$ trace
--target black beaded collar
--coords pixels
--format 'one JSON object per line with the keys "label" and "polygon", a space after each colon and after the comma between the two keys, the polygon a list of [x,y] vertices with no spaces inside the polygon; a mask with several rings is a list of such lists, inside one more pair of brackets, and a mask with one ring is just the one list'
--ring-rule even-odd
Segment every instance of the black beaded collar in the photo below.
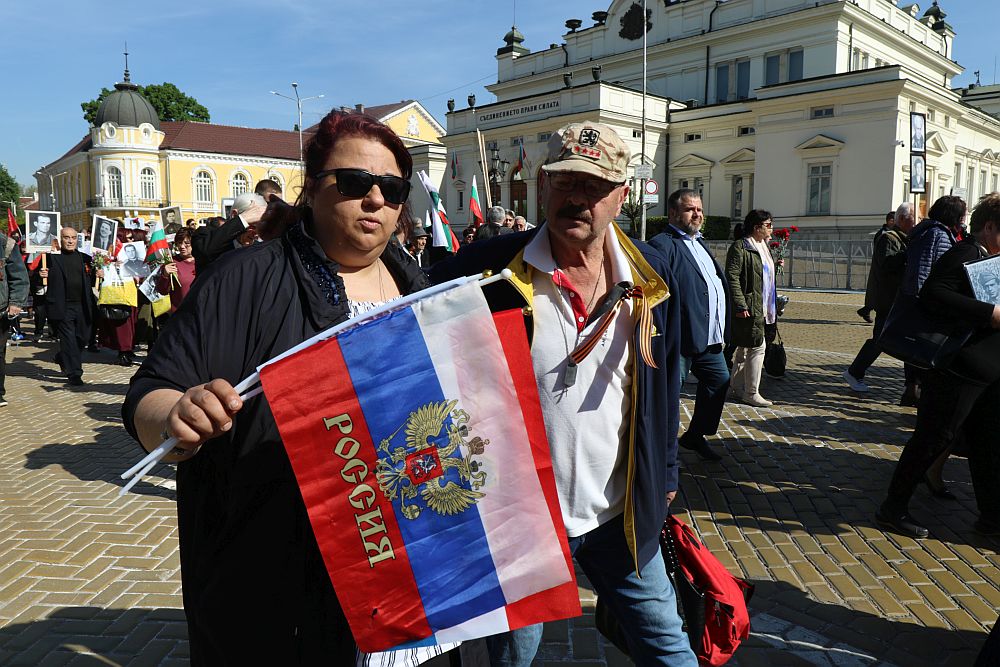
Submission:
{"label": "black beaded collar", "polygon": [[298,255],[305,270],[319,288],[327,302],[334,307],[340,306],[342,299],[346,301],[343,281],[337,273],[337,264],[316,252],[316,242],[307,236],[303,228],[305,220],[290,226],[287,233],[288,239]]}

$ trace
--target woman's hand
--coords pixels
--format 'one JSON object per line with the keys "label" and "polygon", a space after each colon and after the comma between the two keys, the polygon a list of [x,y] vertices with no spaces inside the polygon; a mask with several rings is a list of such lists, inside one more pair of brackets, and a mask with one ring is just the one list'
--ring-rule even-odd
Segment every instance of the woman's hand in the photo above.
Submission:
{"label": "woman's hand", "polygon": [[41,268],[43,269],[39,269],[39,276],[44,279],[48,277],[48,269],[46,268]]}
{"label": "woman's hand", "polygon": [[177,267],[175,263],[164,264],[164,271],[168,274],[176,275],[178,271]]}
{"label": "woman's hand", "polygon": [[735,316],[739,318],[749,318],[750,314],[749,310],[741,310],[736,312]]}
{"label": "woman's hand", "polygon": [[179,440],[177,448],[185,451],[180,457],[181,460],[191,457],[205,441],[220,436],[232,427],[232,416],[242,408],[243,404],[238,394],[228,381],[217,379],[204,385],[193,387],[186,391],[174,405],[169,412],[166,419],[166,432]]}
{"label": "woman's hand", "polygon": [[991,317],[990,326],[995,329],[1000,329],[1000,305],[995,305]]}

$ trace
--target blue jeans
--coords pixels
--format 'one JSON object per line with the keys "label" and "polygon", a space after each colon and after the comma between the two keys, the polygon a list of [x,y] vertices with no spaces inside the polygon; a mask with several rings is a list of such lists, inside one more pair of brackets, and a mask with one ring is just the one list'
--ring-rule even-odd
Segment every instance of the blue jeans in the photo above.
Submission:
{"label": "blue jeans", "polygon": [[[641,567],[641,578],[636,575],[634,561],[625,540],[622,514],[584,535],[569,539],[570,550],[599,595],[609,606],[626,634],[632,659],[638,665],[668,665],[672,667],[699,667],[691,648],[678,613],[675,592],[659,553]],[[535,656],[542,636],[542,624],[538,624],[486,638],[492,667],[528,667]]]}
{"label": "blue jeans", "polygon": [[681,356],[681,383],[685,380],[689,372],[693,373],[698,380],[694,410],[687,431],[700,436],[710,436],[717,432],[730,384],[730,372],[724,357],[722,344],[710,345],[704,352],[692,357]]}

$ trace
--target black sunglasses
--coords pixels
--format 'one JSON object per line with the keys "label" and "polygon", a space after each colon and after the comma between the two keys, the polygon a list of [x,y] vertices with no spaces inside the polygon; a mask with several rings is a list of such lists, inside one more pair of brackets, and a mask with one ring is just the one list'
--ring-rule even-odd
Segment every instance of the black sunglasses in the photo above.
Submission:
{"label": "black sunglasses", "polygon": [[378,185],[384,199],[393,204],[403,204],[407,199],[411,185],[409,181],[397,176],[378,176],[364,170],[351,168],[342,168],[322,171],[315,175],[317,181],[327,176],[335,176],[338,193],[346,197],[364,198],[374,185]]}

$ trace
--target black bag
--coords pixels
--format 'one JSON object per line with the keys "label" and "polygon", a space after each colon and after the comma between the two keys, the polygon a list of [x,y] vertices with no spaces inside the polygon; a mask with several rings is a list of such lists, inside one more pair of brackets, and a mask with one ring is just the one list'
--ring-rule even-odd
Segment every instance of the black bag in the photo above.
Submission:
{"label": "black bag", "polygon": [[764,370],[769,376],[778,377],[783,377],[786,371],[787,357],[780,335],[775,326],[775,340],[767,342],[763,364]]}
{"label": "black bag", "polygon": [[100,316],[104,319],[113,322],[122,322],[128,319],[130,315],[130,307],[125,305],[105,305],[107,304],[98,306]]}
{"label": "black bag", "polygon": [[878,340],[879,346],[883,352],[915,367],[926,370],[933,369],[942,370],[948,367],[972,334],[972,329],[952,327],[942,322],[932,320],[923,310],[917,297],[898,293]]}

